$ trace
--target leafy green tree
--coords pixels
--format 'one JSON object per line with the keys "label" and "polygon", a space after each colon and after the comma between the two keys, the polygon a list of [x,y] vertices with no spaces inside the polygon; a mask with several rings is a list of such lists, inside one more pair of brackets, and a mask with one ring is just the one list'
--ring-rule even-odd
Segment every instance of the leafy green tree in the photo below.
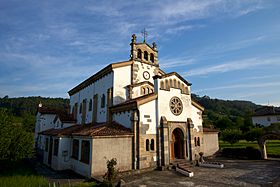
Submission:
{"label": "leafy green tree", "polygon": [[33,133],[29,132],[26,131],[24,127],[21,123],[13,123],[12,116],[10,116],[7,112],[7,110],[3,109],[0,108],[0,159],[17,160],[19,160],[27,157],[31,157],[33,154]]}
{"label": "leafy green tree", "polygon": [[238,141],[242,139],[242,132],[238,129],[224,129],[226,130],[222,131],[221,135],[221,139],[226,142],[229,142],[231,144],[237,143]]}
{"label": "leafy green tree", "polygon": [[246,132],[244,138],[246,141],[257,141],[264,133],[264,129],[262,128],[255,127],[257,128],[251,128],[249,132],[248,130],[247,134]]}
{"label": "leafy green tree", "polygon": [[233,122],[227,117],[223,117],[216,122],[216,127],[222,130],[230,128],[234,127],[233,126]]}

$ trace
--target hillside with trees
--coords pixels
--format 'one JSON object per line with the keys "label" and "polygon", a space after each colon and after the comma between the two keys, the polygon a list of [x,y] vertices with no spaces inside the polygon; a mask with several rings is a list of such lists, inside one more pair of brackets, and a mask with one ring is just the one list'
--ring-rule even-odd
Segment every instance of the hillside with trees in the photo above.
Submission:
{"label": "hillside with trees", "polygon": [[214,127],[221,130],[230,129],[239,129],[243,131],[248,131],[252,124],[251,117],[254,112],[254,110],[261,107],[261,105],[256,105],[255,103],[248,101],[230,100],[212,99],[207,96],[199,97],[198,95],[192,94],[192,99],[196,101],[205,108],[203,119],[204,117],[204,126],[209,127]]}

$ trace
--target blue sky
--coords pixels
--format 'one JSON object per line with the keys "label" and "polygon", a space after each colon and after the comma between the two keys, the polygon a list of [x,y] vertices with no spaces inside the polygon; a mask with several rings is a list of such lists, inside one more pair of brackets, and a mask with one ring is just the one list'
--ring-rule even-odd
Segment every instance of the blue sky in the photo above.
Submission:
{"label": "blue sky", "polygon": [[217,98],[233,100],[249,100],[259,104],[268,104],[280,106],[280,0],[224,0],[176,1],[172,0],[150,1],[62,1],[28,1],[0,0],[0,97],[7,95],[11,97],[28,96],[68,97],[67,91],[108,64],[114,62],[129,60],[131,34],[136,33],[138,41],[142,41],[141,31],[144,27],[148,32],[148,43],[157,42],[159,53],[160,68],[167,72],[176,71],[193,84],[192,92],[202,96],[207,95],[213,98]]}

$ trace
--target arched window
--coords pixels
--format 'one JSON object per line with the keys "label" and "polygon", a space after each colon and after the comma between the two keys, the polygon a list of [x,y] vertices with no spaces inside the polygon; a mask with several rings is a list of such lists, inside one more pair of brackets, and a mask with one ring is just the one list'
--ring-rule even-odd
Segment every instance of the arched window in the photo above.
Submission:
{"label": "arched window", "polygon": [[197,138],[195,136],[194,141],[196,147],[197,145]]}
{"label": "arched window", "polygon": [[180,81],[179,80],[177,85],[179,90],[180,88]]}
{"label": "arched window", "polygon": [[141,89],[142,95],[146,94],[146,90],[145,87],[142,87]]}
{"label": "arched window", "polygon": [[142,59],[142,53],[141,49],[138,49],[137,54],[137,58]]}
{"label": "arched window", "polygon": [[146,151],[149,151],[149,139],[146,139]]}
{"label": "arched window", "polygon": [[197,140],[197,146],[200,146],[200,137],[198,137]]}
{"label": "arched window", "polygon": [[152,52],[150,55],[150,60],[153,64],[154,62],[154,54]]}
{"label": "arched window", "polygon": [[106,99],[104,94],[103,93],[101,100],[101,108],[104,108],[105,106],[105,99]]}
{"label": "arched window", "polygon": [[169,80],[170,86],[171,89],[173,87],[172,80],[172,79]]}
{"label": "arched window", "polygon": [[173,87],[176,88],[177,88],[177,83],[175,79],[173,81]]}
{"label": "arched window", "polygon": [[150,92],[150,90],[148,86],[147,88],[147,94],[151,93]]}
{"label": "arched window", "polygon": [[185,87],[186,94],[189,94],[188,89],[188,87]]}
{"label": "arched window", "polygon": [[92,99],[90,99],[89,104],[89,111],[92,111]]}
{"label": "arched window", "polygon": [[151,139],[151,141],[150,150],[154,151],[154,139]]}
{"label": "arched window", "polygon": [[166,88],[168,91],[169,87],[168,80],[166,78],[165,83]]}
{"label": "arched window", "polygon": [[163,89],[164,89],[164,81],[160,81],[162,82],[159,84],[161,84],[160,88]]}
{"label": "arched window", "polygon": [[82,103],[80,103],[79,109],[79,113],[82,113]]}
{"label": "arched window", "polygon": [[148,61],[148,52],[146,51],[144,51],[144,59]]}

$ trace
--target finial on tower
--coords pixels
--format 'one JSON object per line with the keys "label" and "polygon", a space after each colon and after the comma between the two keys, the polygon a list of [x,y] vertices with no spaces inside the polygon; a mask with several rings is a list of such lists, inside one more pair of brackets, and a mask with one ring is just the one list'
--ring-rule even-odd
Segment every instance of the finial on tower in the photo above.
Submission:
{"label": "finial on tower", "polygon": [[136,38],[137,38],[135,34],[133,34],[132,37],[131,41],[132,43],[136,43]]}
{"label": "finial on tower", "polygon": [[141,32],[143,36],[144,40],[143,42],[145,43],[146,41],[146,37],[147,39],[148,34],[145,28],[144,28],[142,32]]}
{"label": "finial on tower", "polygon": [[152,45],[153,49],[156,50],[157,50],[157,46],[156,42],[153,42]]}

